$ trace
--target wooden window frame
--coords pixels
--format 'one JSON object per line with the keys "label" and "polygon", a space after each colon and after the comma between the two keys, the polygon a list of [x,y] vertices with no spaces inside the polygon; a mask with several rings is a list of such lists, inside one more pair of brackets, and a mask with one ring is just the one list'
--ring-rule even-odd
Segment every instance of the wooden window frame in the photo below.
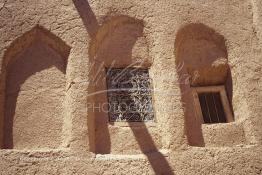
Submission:
{"label": "wooden window frame", "polygon": [[[201,93],[213,93],[217,92],[220,94],[221,100],[226,117],[226,119],[227,123],[235,121],[233,120],[233,116],[230,107],[228,99],[225,88],[224,86],[206,86],[204,87],[192,87],[192,90],[194,101],[195,110],[197,114],[197,116],[200,120],[202,124],[209,124],[207,123],[205,123],[204,120],[200,103],[198,94]],[[217,124],[215,123],[209,123],[211,124]]]}

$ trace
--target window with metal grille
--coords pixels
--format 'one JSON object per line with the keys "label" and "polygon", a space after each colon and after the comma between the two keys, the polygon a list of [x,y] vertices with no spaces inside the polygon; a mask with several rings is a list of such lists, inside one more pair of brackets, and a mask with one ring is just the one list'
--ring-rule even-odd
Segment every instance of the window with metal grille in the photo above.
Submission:
{"label": "window with metal grille", "polygon": [[198,95],[200,103],[202,113],[203,117],[204,123],[224,123],[226,122],[226,118],[220,95],[220,93],[216,92],[214,93],[199,93]]}
{"label": "window with metal grille", "polygon": [[147,69],[135,68],[112,68],[107,70],[107,92],[109,107],[109,122],[123,121],[134,122],[149,121],[154,119],[152,100],[152,95],[151,80],[149,77],[149,73]]}

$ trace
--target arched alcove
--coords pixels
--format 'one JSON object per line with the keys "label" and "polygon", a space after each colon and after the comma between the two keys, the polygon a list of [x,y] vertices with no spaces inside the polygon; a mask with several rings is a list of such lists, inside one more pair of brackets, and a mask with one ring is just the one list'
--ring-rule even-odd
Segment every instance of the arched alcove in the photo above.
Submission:
{"label": "arched alcove", "polygon": [[[229,66],[228,65],[228,59],[226,45],[224,37],[204,24],[188,24],[180,29],[177,34],[175,44],[175,51],[177,70],[179,76],[181,93],[182,95],[181,100],[183,104],[185,117],[186,131],[189,145],[196,146],[202,146],[209,144],[206,140],[205,135],[211,134],[206,137],[213,137],[212,134],[216,136],[216,132],[203,133],[203,126],[211,127],[208,125],[202,125],[203,121],[202,122],[197,113],[202,110],[197,108],[200,106],[196,104],[194,98],[200,98],[194,96],[193,89],[196,87],[210,87],[221,86],[225,87],[227,97],[229,102],[230,114],[232,111],[232,107],[231,103],[232,97],[232,80]],[[212,138],[211,142],[215,142],[216,138]],[[228,127],[228,134],[232,130]],[[214,132],[217,129],[211,128]],[[217,126],[221,127],[218,123]],[[218,144],[224,144],[223,142]],[[216,125],[211,126],[215,127]]]}
{"label": "arched alcove", "polygon": [[189,24],[181,29],[177,34],[175,47],[176,61],[177,65],[181,64],[183,63],[188,74],[191,76],[190,83],[193,86],[200,86],[211,85],[224,84],[228,75],[227,52],[224,37],[217,33],[212,29],[202,24]]}
{"label": "arched alcove", "polygon": [[148,54],[148,45],[147,40],[143,33],[144,27],[143,21],[139,20],[126,16],[115,16],[105,19],[103,24],[98,30],[95,38],[91,41],[91,45],[89,51],[91,59],[97,63],[102,62],[105,66],[109,66],[113,64],[116,67],[121,67],[126,66],[131,64],[135,64],[137,66],[148,66],[152,63]]}
{"label": "arched alcove", "polygon": [[[147,39],[144,34],[144,25],[142,21],[125,16],[117,16],[106,19],[102,26],[98,30],[96,37],[92,40],[89,52],[91,65],[91,71],[89,77],[91,82],[90,83],[89,92],[94,92],[89,94],[89,119],[93,125],[88,127],[93,129],[91,129],[89,137],[93,141],[93,145],[90,146],[94,152],[102,154],[117,153],[134,153],[141,152],[141,145],[139,145],[140,139],[144,139],[146,145],[147,145],[146,141],[151,139],[150,135],[147,139],[145,132],[146,128],[141,121],[141,126],[133,128],[126,122],[123,127],[118,125],[119,123],[109,122],[108,111],[108,106],[106,76],[106,68],[117,68],[138,67],[147,69],[151,67],[152,61],[149,56],[148,51],[148,44]],[[148,151],[154,149],[155,145],[147,144],[150,146],[144,146],[142,151]],[[158,137],[158,133],[154,133],[152,137]],[[134,136],[134,133],[139,133],[139,137]]]}
{"label": "arched alcove", "polygon": [[2,66],[2,74],[1,79],[3,86],[1,95],[4,102],[2,114],[3,116],[3,148],[8,149],[28,149],[51,148],[58,148],[62,141],[61,139],[64,113],[65,87],[66,79],[65,75],[66,71],[67,59],[71,48],[65,44],[62,40],[40,26],[37,26],[14,41],[5,53]]}

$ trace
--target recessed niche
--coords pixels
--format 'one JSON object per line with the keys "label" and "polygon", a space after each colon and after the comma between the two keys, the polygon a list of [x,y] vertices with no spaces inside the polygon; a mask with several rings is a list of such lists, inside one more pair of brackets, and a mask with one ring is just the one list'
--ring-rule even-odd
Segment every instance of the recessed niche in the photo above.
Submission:
{"label": "recessed niche", "polygon": [[[9,48],[9,52],[6,57],[8,61],[5,68],[5,94],[4,127],[3,148],[8,149],[38,149],[45,148],[49,149],[58,148],[61,144],[62,140],[61,139],[64,116],[65,86],[66,79],[65,77],[67,58],[64,58],[53,46],[54,42],[58,42],[56,37],[52,42],[52,34],[45,34],[46,30],[36,27],[21,37],[32,39],[30,40],[26,40],[27,43],[23,43],[21,38]],[[17,53],[13,54],[12,48],[19,47],[16,45],[20,45],[21,50]],[[69,47],[66,46],[66,51],[65,55],[69,53]],[[59,42],[55,44],[62,44],[58,47],[63,47],[64,43]],[[11,55],[13,57],[7,57]]]}
{"label": "recessed niche", "polygon": [[[243,128],[239,127],[234,127],[234,118],[232,104],[232,81],[227,52],[225,38],[214,30],[203,24],[188,24],[180,29],[177,34],[175,44],[175,51],[177,70],[180,82],[181,99],[184,109],[185,120],[187,137],[189,145],[194,146],[206,146],[213,145],[222,146],[238,144],[243,142]],[[217,134],[221,132],[220,128],[224,128],[226,132],[237,134],[239,128],[239,137],[235,137],[234,142],[226,143],[231,139],[224,139],[227,140],[223,144],[219,141],[221,136],[229,137],[229,134]],[[218,95],[213,91],[218,87],[223,87],[221,92],[220,90]],[[207,91],[203,91],[202,93],[196,92],[196,89],[207,89]],[[233,122],[233,124],[223,124],[226,122]],[[216,87],[210,91],[209,87]],[[209,126],[211,122],[213,126]],[[220,138],[213,138],[217,136]],[[182,77],[188,77],[186,79]],[[208,102],[210,104],[204,104]]]}
{"label": "recessed niche", "polygon": [[[161,147],[161,138],[158,129],[150,124],[151,125],[149,127],[145,121],[139,117],[132,122],[124,119],[126,121],[118,122],[114,121],[114,117],[110,118],[108,107],[108,100],[111,96],[113,99],[115,94],[109,94],[110,87],[107,83],[107,70],[142,70],[136,75],[139,76],[143,71],[149,79],[150,73],[150,68],[152,61],[149,56],[148,51],[148,44],[147,39],[144,33],[144,25],[142,21],[125,16],[117,16],[106,20],[102,26],[99,29],[96,37],[91,44],[90,51],[92,70],[89,76],[91,83],[89,89],[91,93],[89,94],[96,94],[89,98],[89,104],[91,104],[89,108],[89,124],[90,133],[89,137],[91,141],[91,151],[92,151],[98,154],[138,154],[136,153],[155,151]],[[144,120],[152,120],[153,118],[152,113]],[[147,107],[152,108],[149,104]],[[126,100],[130,100],[129,96]]]}

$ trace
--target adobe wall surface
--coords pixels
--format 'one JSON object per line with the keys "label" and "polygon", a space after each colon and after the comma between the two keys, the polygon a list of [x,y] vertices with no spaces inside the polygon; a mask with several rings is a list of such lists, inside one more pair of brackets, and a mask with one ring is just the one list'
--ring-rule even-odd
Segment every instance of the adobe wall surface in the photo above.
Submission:
{"label": "adobe wall surface", "polygon": [[[0,151],[0,175],[93,174],[202,174],[258,174],[262,174],[262,122],[261,118],[262,90],[261,78],[262,68],[262,2],[258,0],[240,0],[236,1],[218,0],[211,1],[177,0],[168,1],[148,0],[123,1],[119,0],[48,0],[44,1],[28,0],[1,0],[0,5],[0,60],[1,65],[0,88],[0,137],[2,149]],[[104,80],[105,72],[104,68],[110,66],[115,61],[115,67],[125,67],[131,65],[149,68],[149,74],[153,81],[154,93],[154,112],[156,120],[151,123],[129,124],[109,123],[107,113],[93,111],[91,107],[106,102],[106,94],[96,92],[106,90],[106,85]],[[230,72],[230,82],[226,85],[230,92],[230,98],[234,115],[234,122],[225,124],[199,125],[193,108],[184,104],[190,97],[188,87],[180,86],[185,80],[183,74],[190,70],[204,76],[194,83],[227,83],[226,72]],[[187,63],[188,59],[197,55],[193,66]],[[207,75],[217,76],[215,82]],[[211,65],[220,65],[210,69]],[[186,64],[181,67],[181,61]],[[197,61],[204,58],[204,62]]]}

